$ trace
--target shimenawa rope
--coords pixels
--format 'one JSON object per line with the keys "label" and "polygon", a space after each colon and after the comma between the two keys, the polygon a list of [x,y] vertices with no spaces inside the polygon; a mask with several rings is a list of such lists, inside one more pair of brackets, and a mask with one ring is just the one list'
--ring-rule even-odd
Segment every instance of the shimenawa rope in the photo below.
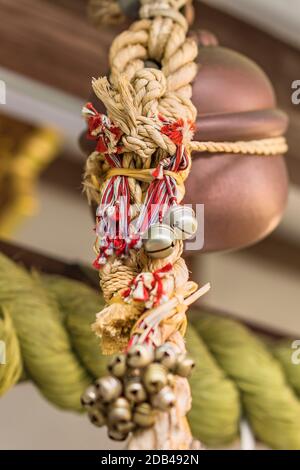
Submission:
{"label": "shimenawa rope", "polygon": [[[191,377],[191,386],[193,398],[193,406],[189,419],[194,435],[207,445],[217,447],[231,443],[238,438],[240,421],[242,414],[246,416],[257,438],[262,442],[275,449],[300,449],[300,367],[292,363],[290,355],[296,351],[291,349],[291,341],[272,341],[268,339],[266,343],[247,328],[235,321],[196,309],[187,332],[187,348],[196,360],[197,367]],[[1,254],[0,259],[0,340],[6,344],[6,362],[0,365],[0,397],[13,386],[26,378],[34,382],[43,396],[55,405],[66,410],[81,411],[80,397],[86,386],[105,371],[106,357],[99,355],[98,341],[92,332],[90,326],[94,318],[94,312],[100,309],[104,302],[101,295],[82,283],[58,276],[41,275],[36,273],[29,273]]]}
{"label": "shimenawa rope", "polygon": [[[167,211],[179,205],[184,195],[184,184],[191,167],[191,151],[270,155],[286,152],[286,144],[283,137],[249,142],[192,142],[197,112],[191,101],[192,89],[191,84],[197,73],[196,59],[198,52],[196,41],[187,37],[188,23],[181,11],[188,0],[141,0],[140,18],[114,40],[110,50],[110,78],[92,79],[93,91],[106,107],[107,116],[100,114],[90,102],[83,110],[89,129],[88,136],[97,142],[96,150],[88,159],[85,176],[85,187],[89,200],[98,203],[95,248],[97,255],[95,266],[99,269],[100,283],[107,306],[98,315],[93,329],[101,339],[102,351],[107,354],[120,351],[132,344],[150,342],[155,348],[166,342],[175,344],[179,351],[185,352],[184,336],[186,328],[186,307],[209,289],[208,285],[197,291],[196,284],[188,281],[188,271],[182,257],[183,243],[178,239],[170,256],[154,259],[142,244],[142,237],[153,224],[162,222]],[[153,429],[141,432],[133,432],[128,448],[158,448],[187,449],[200,446],[192,438],[185,416],[192,404],[187,379],[177,378],[177,399],[174,411],[160,413]],[[160,289],[153,308],[149,307],[146,278],[165,269],[169,267],[158,285]],[[154,61],[161,65],[160,69],[147,67],[146,60]],[[135,283],[137,287],[132,291],[127,288]]]}

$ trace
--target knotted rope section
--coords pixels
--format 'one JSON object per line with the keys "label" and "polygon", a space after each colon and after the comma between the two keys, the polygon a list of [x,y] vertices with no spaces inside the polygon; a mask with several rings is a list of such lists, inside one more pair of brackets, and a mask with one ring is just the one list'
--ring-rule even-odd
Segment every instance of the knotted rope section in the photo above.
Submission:
{"label": "knotted rope section", "polygon": [[[195,437],[211,447],[218,447],[235,442],[239,435],[239,422],[243,414],[247,418],[256,437],[263,443],[275,449],[300,449],[300,367],[291,362],[291,340],[272,341],[268,338],[266,343],[246,327],[236,321],[209,313],[204,309],[194,309],[186,335],[187,348],[197,362],[197,367],[191,377],[193,407],[188,417]],[[0,393],[1,397],[20,381],[31,380],[45,398],[56,406],[66,410],[81,412],[80,396],[91,381],[104,373],[107,358],[99,354],[98,341],[91,330],[95,312],[104,306],[103,296],[83,283],[62,277],[28,272],[1,254],[0,259],[0,339],[6,347],[5,361],[0,360]]]}
{"label": "knotted rope section", "polygon": [[[140,19],[113,41],[109,56],[111,74],[109,78],[93,79],[92,84],[95,95],[106,107],[107,115],[100,114],[90,102],[84,107],[83,114],[88,124],[88,138],[96,140],[96,149],[88,159],[84,180],[85,189],[89,200],[97,203],[95,249],[97,256],[94,264],[100,274],[100,283],[107,306],[98,314],[93,329],[100,338],[103,354],[119,352],[135,344],[150,344],[155,348],[166,342],[173,343],[182,354],[185,350],[184,336],[186,328],[186,307],[210,289],[208,285],[197,291],[197,285],[189,281],[188,270],[181,256],[183,247],[182,239],[177,239],[168,244],[150,245],[144,242],[145,234],[151,239],[151,228],[161,229],[170,240],[173,231],[164,224],[167,214],[177,210],[184,196],[184,183],[191,169],[191,151],[212,152],[254,153],[266,155],[286,149],[284,138],[244,143],[192,142],[197,112],[192,102],[192,82],[197,73],[196,59],[198,54],[197,43],[187,36],[188,22],[181,10],[187,4],[187,0],[141,0]],[[168,413],[161,413],[151,432],[133,433],[129,448],[155,448],[161,442],[173,449],[188,449],[198,445],[193,441],[185,416],[190,409],[191,399],[187,379],[178,378],[176,388],[178,405]]]}
{"label": "knotted rope section", "polygon": [[[106,78],[93,79],[92,86],[96,95],[106,107],[107,117],[100,114],[89,102],[83,111],[89,127],[89,137],[97,141],[96,153],[91,154],[85,177],[85,185],[89,200],[98,202],[95,250],[97,254],[95,265],[99,269],[101,286],[108,306],[98,314],[93,329],[101,337],[103,353],[119,352],[135,343],[150,343],[156,347],[168,341],[174,343],[180,352],[185,352],[184,336],[186,327],[185,313],[191,299],[195,300],[208,289],[195,293],[197,285],[188,281],[188,271],[182,258],[182,241],[177,239],[169,256],[164,255],[152,257],[142,244],[142,237],[156,222],[161,224],[169,208],[178,206],[184,195],[184,182],[190,172],[191,158],[188,145],[192,139],[197,111],[191,101],[192,90],[191,83],[198,71],[194,61],[198,54],[197,45],[193,40],[186,37],[188,26],[187,21],[180,11],[186,2],[170,0],[155,2],[142,0],[140,12],[141,20],[134,23],[129,30],[119,35],[112,44],[109,57],[111,70],[110,81]],[[191,448],[198,445],[193,440],[185,417],[190,408],[191,398],[187,379],[178,378],[176,388],[178,405],[168,413],[160,413],[152,431],[134,432],[128,448],[155,448],[162,445],[175,449]],[[152,60],[161,65],[160,69],[145,66],[145,60]],[[141,295],[132,294],[130,286],[141,285]],[[147,280],[151,276],[152,282],[147,287]],[[95,173],[90,173],[98,164],[98,168]]]}

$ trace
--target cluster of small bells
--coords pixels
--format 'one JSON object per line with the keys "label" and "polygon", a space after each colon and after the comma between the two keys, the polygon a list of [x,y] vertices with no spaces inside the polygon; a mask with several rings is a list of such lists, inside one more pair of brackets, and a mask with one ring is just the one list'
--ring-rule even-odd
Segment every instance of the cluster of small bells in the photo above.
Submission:
{"label": "cluster of small bells", "polygon": [[175,376],[188,377],[195,365],[194,361],[185,354],[178,353],[170,342],[155,349],[147,345],[138,344],[131,347],[127,353],[114,356],[108,365],[109,375],[99,379],[85,391],[81,399],[82,404],[87,410],[90,421],[97,427],[108,425],[108,435],[112,440],[122,441],[126,439],[130,432],[151,427],[155,422],[157,411],[169,411],[175,404],[174,384]]}
{"label": "cluster of small bells", "polygon": [[188,206],[174,205],[170,210],[162,223],[157,223],[150,226],[144,241],[144,246],[145,250],[150,257],[159,259],[167,257],[171,255],[177,240],[186,240],[191,238],[196,234],[197,228],[197,220],[194,212],[192,208]]}

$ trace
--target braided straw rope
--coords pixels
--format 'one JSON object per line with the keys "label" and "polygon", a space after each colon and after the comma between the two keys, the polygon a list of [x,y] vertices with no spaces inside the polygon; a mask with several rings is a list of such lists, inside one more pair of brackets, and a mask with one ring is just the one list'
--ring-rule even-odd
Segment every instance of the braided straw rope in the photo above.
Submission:
{"label": "braided straw rope", "polygon": [[98,26],[102,24],[117,24],[124,21],[125,17],[121,10],[119,5],[116,0],[90,0],[88,4],[88,16],[95,25]]}
{"label": "braided straw rope", "polygon": [[285,137],[279,137],[275,138],[263,139],[258,140],[248,141],[226,142],[200,142],[194,141],[190,143],[189,147],[190,151],[214,153],[223,153],[247,155],[270,156],[284,154],[288,151],[288,146]]}
{"label": "braided straw rope", "polygon": [[[185,123],[196,122],[197,111],[191,101],[192,91],[191,84],[197,73],[196,58],[198,54],[197,45],[193,39],[187,37],[188,23],[181,10],[190,0],[141,0],[140,19],[115,39],[111,47],[109,57],[111,74],[109,78],[93,79],[92,86],[96,95],[105,105],[109,119],[122,130],[120,141],[123,155],[122,168],[109,169],[102,154],[95,152],[88,158],[84,182],[89,201],[99,203],[100,197],[106,187],[106,179],[118,175],[128,176],[131,210],[143,201],[151,178],[151,171],[162,160],[175,154],[176,146],[169,136],[161,132],[161,116],[172,121],[181,120]],[[183,244],[178,240],[172,254],[167,258],[159,260],[149,258],[143,249],[138,252],[131,250],[129,258],[121,259],[114,255],[108,258],[100,272],[100,282],[107,305],[97,316],[93,329],[100,338],[103,352],[109,354],[122,350],[129,340],[129,333],[132,337],[141,335],[139,328],[140,319],[154,318],[160,314],[164,318],[151,338],[157,347],[167,341],[174,343],[179,351],[185,352],[184,336],[186,325],[186,315],[187,306],[205,292],[206,287],[196,293],[197,285],[188,281],[189,274],[182,256]],[[149,430],[134,432],[129,443],[129,449],[183,449],[200,448],[200,444],[193,440],[186,418],[191,406],[191,394],[187,379],[178,378],[175,387],[177,395],[176,407],[167,413],[160,413],[155,425]],[[177,173],[178,195],[176,202],[180,203],[184,195],[184,184],[191,167],[191,151],[269,155],[286,151],[286,144],[283,138],[249,142],[224,143],[204,142],[192,142],[192,131],[188,125],[182,129],[183,144],[187,151],[188,168]],[[121,294],[138,273],[156,271],[169,264],[173,272],[162,281],[164,290],[170,300],[163,306],[148,311],[144,304],[126,304]],[[154,61],[161,65],[160,69],[145,66],[147,60]]]}

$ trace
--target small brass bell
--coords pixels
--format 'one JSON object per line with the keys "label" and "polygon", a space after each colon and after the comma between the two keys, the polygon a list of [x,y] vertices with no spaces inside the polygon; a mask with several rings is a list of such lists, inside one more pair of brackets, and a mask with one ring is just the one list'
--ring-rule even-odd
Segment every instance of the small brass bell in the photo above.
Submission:
{"label": "small brass bell", "polygon": [[155,354],[155,360],[162,364],[163,365],[167,368],[172,371],[176,365],[177,359],[177,355],[178,355],[175,349],[171,343],[166,343],[156,349]]}
{"label": "small brass bell", "polygon": [[120,422],[115,425],[115,429],[120,432],[128,434],[134,430],[135,429],[135,425],[132,420],[128,422]]}
{"label": "small brass bell", "polygon": [[129,380],[125,386],[125,395],[127,399],[131,402],[136,403],[141,403],[145,401],[147,397],[147,395],[144,387],[139,378],[131,378],[133,379],[129,379]]}
{"label": "small brass bell", "polygon": [[117,408],[121,408],[130,409],[130,404],[128,400],[124,397],[120,396],[122,397],[117,398],[114,402],[111,403],[109,409]]}
{"label": "small brass bell", "polygon": [[152,363],[146,368],[143,378],[143,382],[147,391],[152,394],[158,393],[162,388],[166,386],[167,382],[167,370],[162,364],[158,363]]}
{"label": "small brass bell", "polygon": [[152,362],[154,357],[154,353],[152,347],[145,345],[138,344],[133,346],[129,349],[129,350],[127,354],[127,365],[131,367],[132,368],[141,368],[145,367]]}
{"label": "small brass bell", "polygon": [[132,428],[131,426],[130,428],[131,418],[131,410],[127,408],[118,408],[116,407],[111,409],[108,415],[108,422],[110,427],[119,431],[124,432],[129,432]]}
{"label": "small brass bell", "polygon": [[135,424],[139,426],[145,428],[150,427],[155,424],[156,413],[150,405],[149,403],[142,403],[136,407],[133,416],[133,420]]}
{"label": "small brass bell", "polygon": [[128,435],[128,433],[118,431],[114,429],[108,429],[108,437],[113,440],[118,441],[123,441],[127,439]]}
{"label": "small brass bell", "polygon": [[110,360],[110,361],[107,367],[108,371],[113,375],[116,377],[120,378],[124,376],[126,372],[126,359],[125,355],[120,354],[115,356]]}
{"label": "small brass bell", "polygon": [[145,250],[150,257],[158,259],[166,258],[172,254],[174,247],[176,243],[174,230],[170,226],[165,224],[158,223],[152,225],[148,230],[145,236],[144,241],[144,246]]}
{"label": "small brass bell", "polygon": [[168,386],[167,386],[160,390],[160,392],[155,395],[154,394],[151,398],[151,403],[153,407],[158,409],[162,411],[167,411],[172,408],[175,404],[176,398],[174,393],[172,389]]}
{"label": "small brass bell", "polygon": [[102,378],[101,378],[96,381],[97,394],[99,399],[100,400],[104,403],[109,403],[115,400],[121,395],[122,389],[122,385],[120,381],[116,378],[112,376],[107,376]]}
{"label": "small brass bell", "polygon": [[179,205],[171,207],[169,213],[165,216],[164,222],[169,223],[174,230],[176,238],[180,240],[185,240],[193,237],[196,233],[198,226],[194,211],[191,207],[187,206]]}
{"label": "small brass bell", "polygon": [[88,416],[92,424],[93,424],[98,427],[101,427],[105,425],[106,424],[106,420],[104,415],[99,409],[95,408],[88,412]]}
{"label": "small brass bell", "polygon": [[189,376],[195,366],[195,362],[194,361],[191,357],[187,356],[184,354],[180,355],[179,355],[177,359],[177,363],[175,369],[175,373],[180,376],[185,378]]}
{"label": "small brass bell", "polygon": [[85,408],[89,408],[93,407],[96,403],[97,399],[97,390],[95,386],[91,385],[85,391],[81,397],[81,403]]}

